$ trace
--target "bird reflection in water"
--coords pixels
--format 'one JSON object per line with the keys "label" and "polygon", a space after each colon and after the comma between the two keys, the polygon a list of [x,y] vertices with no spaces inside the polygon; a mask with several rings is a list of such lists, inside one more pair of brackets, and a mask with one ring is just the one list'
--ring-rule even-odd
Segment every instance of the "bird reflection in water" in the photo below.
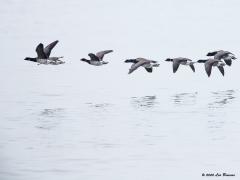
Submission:
{"label": "bird reflection in water", "polygon": [[[234,90],[225,90],[227,91],[222,91],[212,92],[211,94],[211,98],[213,98],[209,104],[208,102],[208,109],[207,113],[208,117],[208,128],[211,135],[212,140],[216,141],[217,140],[221,140],[225,139],[225,137],[222,132],[226,125],[228,118],[227,119],[228,114],[226,112],[230,111],[228,110],[227,110],[226,106],[232,103],[236,96],[235,97],[236,91]],[[224,107],[224,111],[223,109]]]}
{"label": "bird reflection in water", "polygon": [[57,126],[60,122],[60,120],[64,118],[65,113],[65,109],[61,108],[46,108],[41,111],[37,119],[38,119],[36,127],[42,129],[50,130],[51,129]]}
{"label": "bird reflection in water", "polygon": [[197,92],[193,92],[195,93],[179,93],[174,95],[173,97],[173,101],[175,105],[192,105],[196,104],[196,100]]}
{"label": "bird reflection in water", "polygon": [[40,114],[40,116],[45,117],[54,117],[61,116],[62,111],[64,111],[64,109],[62,108],[57,108],[49,109],[51,108],[47,109],[43,109]]}
{"label": "bird reflection in water", "polygon": [[85,104],[89,105],[90,108],[92,108],[92,110],[99,112],[103,113],[101,112],[107,112],[109,109],[110,111],[110,109],[113,105],[114,104],[106,103],[95,103],[89,102]]}
{"label": "bird reflection in water", "polygon": [[227,91],[222,91],[212,92],[212,96],[215,100],[207,105],[209,106],[207,107],[212,108],[222,108],[226,106],[226,105],[230,103],[236,98],[235,95],[236,92],[233,90],[225,90]]}
{"label": "bird reflection in water", "polygon": [[131,104],[132,104],[134,108],[141,109],[151,108],[155,106],[157,103],[158,105],[157,98],[154,94],[154,96],[150,96],[136,97],[131,97]]}

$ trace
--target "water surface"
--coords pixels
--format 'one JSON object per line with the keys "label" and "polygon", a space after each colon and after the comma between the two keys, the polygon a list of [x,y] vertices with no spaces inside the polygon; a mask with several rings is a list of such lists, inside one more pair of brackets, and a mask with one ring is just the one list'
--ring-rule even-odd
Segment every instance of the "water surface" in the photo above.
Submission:
{"label": "water surface", "polygon": [[[23,1],[9,0],[0,2],[0,35],[1,39],[0,94],[0,179],[7,180],[45,179],[72,180],[78,179],[91,180],[127,180],[138,179],[143,180],[166,179],[202,179],[202,173],[235,173],[238,180],[240,165],[240,135],[239,110],[240,104],[239,83],[239,61],[235,61],[232,67],[225,67],[226,74],[223,78],[217,69],[213,69],[212,76],[208,78],[201,64],[196,66],[196,73],[192,73],[189,67],[180,67],[176,74],[172,73],[172,64],[162,61],[168,57],[187,56],[192,59],[203,58],[209,50],[224,49],[232,51],[239,57],[239,36],[240,28],[237,24],[239,15],[239,2],[232,0],[230,4],[225,1],[205,1],[194,2],[186,0],[182,1],[113,1],[62,1]],[[57,39],[61,40],[53,51],[53,55],[65,56],[66,64],[59,66],[45,66],[23,61],[26,56],[35,56],[35,46],[40,42],[46,44]],[[122,63],[126,59],[141,56],[160,61],[160,67],[155,69],[151,75],[143,69],[139,69],[131,75],[127,75],[129,64]],[[93,67],[79,61],[81,57],[86,57],[89,52],[95,52],[106,49],[114,49],[114,53],[107,55],[105,59],[111,63],[102,67]]]}

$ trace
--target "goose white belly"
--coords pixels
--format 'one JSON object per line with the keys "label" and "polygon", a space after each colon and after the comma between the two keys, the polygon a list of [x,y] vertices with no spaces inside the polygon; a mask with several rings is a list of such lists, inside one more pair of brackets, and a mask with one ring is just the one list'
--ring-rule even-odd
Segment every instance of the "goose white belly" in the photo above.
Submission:
{"label": "goose white belly", "polygon": [[217,62],[212,65],[216,67],[221,66],[225,66],[225,63],[221,62]]}
{"label": "goose white belly", "polygon": [[49,64],[54,65],[64,64],[66,62],[59,60],[55,61],[49,61]]}
{"label": "goose white belly", "polygon": [[59,60],[55,60],[43,59],[39,59],[36,61],[40,64],[42,64],[49,65],[47,64],[56,65],[63,64],[66,62]]}
{"label": "goose white belly", "polygon": [[99,66],[103,64],[99,61],[91,61],[90,64],[92,65]]}
{"label": "goose white belly", "polygon": [[48,64],[50,62],[46,59],[37,59],[37,62],[40,64]]}
{"label": "goose white belly", "polygon": [[91,65],[100,66],[104,64],[107,64],[109,62],[99,61],[90,61],[90,63]]}

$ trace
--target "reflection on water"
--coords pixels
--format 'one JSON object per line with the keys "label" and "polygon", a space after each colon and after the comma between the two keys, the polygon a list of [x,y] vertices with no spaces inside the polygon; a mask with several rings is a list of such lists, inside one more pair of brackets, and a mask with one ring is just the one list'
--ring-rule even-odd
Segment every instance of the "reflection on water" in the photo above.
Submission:
{"label": "reflection on water", "polygon": [[36,126],[38,128],[43,129],[47,129],[47,130],[51,129],[55,127],[59,124],[60,120],[64,118],[65,116],[65,109],[63,108],[45,108],[47,109],[43,109],[39,114],[38,119],[37,117],[38,123]]}
{"label": "reflection on water", "polygon": [[233,90],[225,90],[227,91],[222,91],[212,92],[212,96],[214,99],[214,101],[208,104],[208,106],[210,109],[213,108],[221,108],[226,107],[224,106],[230,103],[236,98],[235,95],[236,92]]}
{"label": "reflection on water", "polygon": [[43,117],[62,117],[64,109],[62,108],[56,108],[52,109],[44,109],[40,112],[40,116]]}
{"label": "reflection on water", "polygon": [[62,97],[64,95],[62,94],[49,93],[44,93],[46,94],[42,94],[42,96],[51,97]]}
{"label": "reflection on water", "polygon": [[195,93],[181,93],[175,94],[172,98],[175,105],[192,105],[196,104],[196,100],[197,92],[193,92]]}
{"label": "reflection on water", "polygon": [[113,104],[105,103],[96,103],[98,104],[90,103],[85,103],[90,105],[90,107],[97,108],[106,108],[111,106]]}
{"label": "reflection on water", "polygon": [[[217,169],[228,170],[232,173],[237,173],[240,165],[240,125],[238,121],[240,114],[237,109],[240,105],[238,91],[209,93],[210,89],[217,92],[217,88],[239,89],[240,85],[236,83],[238,73],[234,68],[228,74],[232,81],[226,83],[226,78],[212,79],[207,80],[203,66],[194,78],[184,78],[185,72],[165,78],[165,72],[170,75],[170,66],[164,71],[164,66],[155,73],[148,77],[144,71],[129,77],[125,71],[123,63],[110,59],[121,55],[128,56],[130,52],[129,47],[133,47],[141,35],[144,41],[151,41],[162,28],[163,35],[157,38],[164,40],[164,34],[169,30],[172,35],[177,31],[173,28],[176,20],[182,21],[186,26],[199,25],[194,21],[197,19],[206,26],[211,25],[217,11],[224,8],[229,17],[220,12],[215,19],[215,24],[226,23],[230,25],[238,19],[238,8],[240,1],[226,4],[207,1],[196,4],[189,0],[184,3],[180,1],[139,1],[136,8],[136,3],[127,1],[82,1],[76,0],[66,1],[62,0],[44,1],[2,0],[0,8],[1,23],[0,28],[0,36],[2,41],[0,104],[1,111],[0,120],[0,180],[94,180],[99,179],[104,180],[118,179],[126,180],[179,179],[185,175],[186,179],[203,180],[200,173]],[[35,47],[39,42],[47,44],[59,38],[61,42],[54,49],[52,55],[68,55],[73,60],[63,66],[41,66],[22,60],[26,56],[35,56]],[[95,52],[101,45],[104,49],[110,46],[120,52],[106,57],[112,63],[104,67],[94,67],[82,63],[78,60],[90,51]],[[156,39],[147,49],[143,49],[141,45],[136,47],[142,54],[147,55],[158,43]],[[160,15],[159,23],[155,22],[154,16],[158,14],[155,10],[167,12],[173,9],[177,10],[168,15]],[[76,35],[87,44],[78,51]],[[208,5],[216,7],[204,9],[206,16],[198,12]],[[136,13],[136,11],[147,10],[143,18]],[[179,14],[178,10],[188,8],[192,11],[181,11],[181,17],[174,18]],[[228,41],[229,49],[235,49],[236,43],[232,44]],[[174,40],[175,36],[168,36],[167,43]],[[58,10],[58,20],[53,13],[53,9]],[[223,139],[218,143],[213,143],[212,139]],[[94,21],[84,28],[81,24]],[[228,39],[238,38],[232,33]],[[223,32],[231,32],[231,28],[226,28]],[[130,37],[130,41],[127,48],[125,43]],[[218,40],[216,36],[211,38],[213,42]],[[128,26],[128,30],[122,29],[123,25]],[[140,23],[133,20],[143,19]],[[97,43],[91,45],[94,38]],[[39,29],[43,27],[52,27],[47,29]],[[201,42],[200,36],[195,39]],[[171,25],[166,19],[172,20]],[[147,26],[141,29],[141,24]],[[61,22],[68,22],[67,26]],[[200,23],[198,29],[204,25]],[[193,47],[199,49],[201,45]],[[190,47],[188,51],[195,51]],[[13,72],[12,76],[5,76]],[[150,30],[151,35],[147,36]],[[88,16],[84,16],[89,11]],[[235,178],[225,178],[229,180]],[[215,178],[219,180],[224,178]]]}
{"label": "reflection on water", "polygon": [[208,120],[207,123],[207,125],[210,135],[211,133],[210,138],[215,141],[218,140],[223,140],[225,138],[225,134],[224,136],[222,132],[223,131],[225,126],[226,126],[226,122],[225,120],[221,120],[213,118],[212,120]]}
{"label": "reflection on water", "polygon": [[140,109],[143,108],[143,109],[147,108],[151,108],[155,106],[157,103],[158,105],[157,98],[156,96],[144,96],[142,97],[131,97],[131,104],[132,104],[134,108]]}
{"label": "reflection on water", "polygon": [[105,112],[109,110],[109,108],[113,106],[113,104],[107,103],[94,103],[90,102],[85,104],[89,105],[90,108],[92,108],[92,110],[99,112]]}
{"label": "reflection on water", "polygon": [[213,98],[209,104],[208,102],[208,128],[211,135],[212,140],[216,141],[219,140],[223,140],[227,137],[223,135],[222,132],[226,127],[227,121],[228,123],[228,118],[226,118],[226,111],[228,110],[223,109],[224,107],[225,109],[228,104],[232,103],[235,98],[236,91],[234,90],[228,90],[224,91],[220,91],[212,92],[211,94],[211,98]]}

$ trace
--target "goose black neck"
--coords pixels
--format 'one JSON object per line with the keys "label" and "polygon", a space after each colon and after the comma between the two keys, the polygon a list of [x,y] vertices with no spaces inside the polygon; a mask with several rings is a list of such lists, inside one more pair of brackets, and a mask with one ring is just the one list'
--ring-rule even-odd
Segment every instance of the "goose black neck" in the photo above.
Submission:
{"label": "goose black neck", "polygon": [[136,63],[138,61],[135,59],[129,59],[125,60],[125,63]]}
{"label": "goose black neck", "polygon": [[37,62],[37,58],[26,57],[24,60],[30,61]]}
{"label": "goose black neck", "polygon": [[80,60],[86,62],[90,64],[90,60],[88,60],[84,58],[83,58]]}

